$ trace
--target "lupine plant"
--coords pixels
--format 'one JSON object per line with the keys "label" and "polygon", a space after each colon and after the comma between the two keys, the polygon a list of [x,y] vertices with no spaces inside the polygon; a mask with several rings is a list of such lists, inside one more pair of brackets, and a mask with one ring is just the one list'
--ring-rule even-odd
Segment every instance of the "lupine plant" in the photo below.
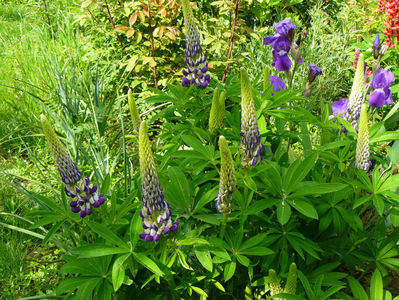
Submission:
{"label": "lupine plant", "polygon": [[[298,36],[296,26],[289,18],[275,24],[274,36],[265,37],[264,44],[272,46],[272,60],[263,62],[266,66],[264,74],[247,74],[250,66],[228,76],[225,85],[210,79],[208,68],[189,1],[183,0],[186,41],[186,66],[182,81],[137,102],[155,106],[150,113],[139,115],[131,91],[120,96],[119,118],[103,132],[104,139],[81,138],[75,153],[93,161],[87,148],[108,138],[113,140],[106,154],[118,157],[111,171],[101,178],[101,193],[78,168],[46,118],[41,116],[42,127],[64,185],[54,198],[30,192],[7,172],[8,183],[42,206],[32,212],[32,228],[18,230],[63,247],[66,257],[59,273],[67,275],[51,296],[72,299],[315,299],[389,299],[388,292],[381,298],[385,288],[395,290],[388,282],[399,269],[399,204],[398,148],[392,142],[399,139],[399,134],[392,119],[398,108],[390,87],[395,79],[393,73],[383,68],[384,47],[377,38],[368,50],[376,61],[369,83],[365,74],[366,58],[359,54],[355,73],[348,69],[352,89],[343,91],[349,98],[336,101],[327,107],[308,104],[319,100],[312,93],[326,81],[323,66],[301,59],[301,53],[306,47],[306,30]],[[138,137],[138,147],[125,138],[134,132]],[[65,116],[56,109],[46,108],[51,116]],[[366,282],[369,290],[359,289],[359,282]],[[71,198],[69,206],[65,209],[66,196]],[[270,73],[276,69],[287,77]],[[125,122],[130,111],[133,122]],[[79,105],[76,113],[87,106]],[[93,173],[99,166],[92,164]],[[58,183],[51,182],[49,190]],[[79,165],[87,173],[88,167]],[[297,67],[301,62],[308,67]],[[287,282],[282,290],[281,281]]]}

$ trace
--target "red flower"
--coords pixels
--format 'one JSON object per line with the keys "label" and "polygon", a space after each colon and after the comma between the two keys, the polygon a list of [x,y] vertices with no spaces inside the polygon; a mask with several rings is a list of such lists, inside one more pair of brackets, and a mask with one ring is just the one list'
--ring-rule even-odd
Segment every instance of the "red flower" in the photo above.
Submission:
{"label": "red flower", "polygon": [[[354,68],[355,72],[357,68],[357,65],[360,53],[360,49],[356,49],[354,63],[353,62]],[[366,66],[366,69],[367,79],[370,79],[372,73],[370,69]]]}
{"label": "red flower", "polygon": [[385,23],[386,28],[384,32],[385,35],[387,35],[386,42],[388,46],[393,47],[395,38],[395,36],[398,41],[399,39],[399,0],[379,0],[379,3],[378,10],[381,11],[385,10],[387,18],[387,20]]}

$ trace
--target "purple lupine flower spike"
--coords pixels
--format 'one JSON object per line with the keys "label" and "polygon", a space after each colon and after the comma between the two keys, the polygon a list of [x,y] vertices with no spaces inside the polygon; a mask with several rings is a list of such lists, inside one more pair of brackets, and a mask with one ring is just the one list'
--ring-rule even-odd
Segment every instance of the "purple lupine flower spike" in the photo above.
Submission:
{"label": "purple lupine flower spike", "polygon": [[370,106],[377,107],[381,107],[384,105],[389,105],[393,102],[391,94],[390,86],[395,80],[393,73],[384,69],[379,69],[376,74],[373,80],[371,85],[374,90],[368,99]]}
{"label": "purple lupine flower spike", "polygon": [[190,5],[189,0],[182,0],[186,37],[186,60],[187,68],[182,71],[183,75],[181,83],[184,86],[190,86],[191,84],[195,84],[199,87],[205,87],[209,84],[210,78],[210,74],[208,74],[208,63],[205,56],[202,52],[202,48],[200,44],[200,37]]}
{"label": "purple lupine flower spike", "polygon": [[373,46],[373,53],[374,59],[378,59],[381,46],[379,35],[378,33],[374,41]]}
{"label": "purple lupine flower spike", "polygon": [[148,242],[153,241],[158,241],[161,235],[177,230],[178,226],[178,221],[172,222],[172,212],[168,202],[164,201],[164,196],[161,189],[157,173],[149,139],[147,133],[146,123],[142,122],[140,126],[139,135],[139,152],[140,168],[142,188],[142,208],[140,212],[142,218],[144,233],[139,234],[141,238]]}
{"label": "purple lupine flower spike", "polygon": [[97,194],[97,185],[91,186],[89,176],[82,179],[82,175],[75,164],[70,157],[62,143],[59,140],[50,124],[45,116],[41,114],[41,121],[44,133],[54,157],[61,177],[65,184],[64,189],[67,196],[73,199],[70,203],[70,208],[72,212],[77,213],[83,218],[92,213],[92,206],[97,208],[98,207],[105,202],[103,194]]}

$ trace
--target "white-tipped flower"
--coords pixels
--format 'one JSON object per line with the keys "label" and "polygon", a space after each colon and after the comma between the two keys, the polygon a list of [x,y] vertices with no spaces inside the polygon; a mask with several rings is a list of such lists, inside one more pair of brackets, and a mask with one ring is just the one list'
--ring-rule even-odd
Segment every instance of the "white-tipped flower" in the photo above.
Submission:
{"label": "white-tipped flower", "polygon": [[358,61],[355,75],[348,103],[348,111],[346,117],[349,122],[355,127],[360,114],[361,107],[365,91],[365,77],[364,70],[365,72],[364,55],[360,54]]}

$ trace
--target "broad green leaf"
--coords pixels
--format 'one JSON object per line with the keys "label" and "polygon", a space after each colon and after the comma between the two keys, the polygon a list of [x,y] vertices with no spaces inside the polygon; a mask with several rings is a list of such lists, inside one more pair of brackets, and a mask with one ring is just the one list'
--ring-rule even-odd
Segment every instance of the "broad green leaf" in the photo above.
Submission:
{"label": "broad green leaf", "polygon": [[295,199],[290,202],[293,207],[301,213],[306,216],[314,219],[318,219],[318,215],[316,210],[312,204],[306,200],[300,199]]}
{"label": "broad green leaf", "polygon": [[225,292],[225,289],[221,283],[217,281],[214,282],[215,287],[222,291],[223,292]]}
{"label": "broad green leaf", "polygon": [[393,131],[387,131],[389,132],[385,132],[377,134],[374,136],[370,138],[370,144],[373,144],[379,142],[383,142],[399,140],[399,131],[391,132]]}
{"label": "broad green leaf", "polygon": [[170,181],[168,185],[168,189],[167,193],[168,197],[168,200],[172,207],[178,207],[184,210],[189,210],[192,204],[191,201],[191,194],[186,175],[181,171],[179,167],[172,167],[168,169],[168,177]]}
{"label": "broad green leaf", "polygon": [[61,282],[56,288],[56,293],[57,295],[61,295],[66,292],[75,290],[77,288],[81,285],[89,281],[93,283],[93,280],[98,280],[98,278],[94,277],[81,276],[79,277],[75,277],[67,279]]}
{"label": "broad green leaf", "polygon": [[194,291],[198,294],[203,296],[208,297],[208,296],[205,291],[204,291],[200,288],[195,286],[191,286],[191,287],[193,290]]}
{"label": "broad green leaf", "polygon": [[293,194],[289,195],[289,198],[293,198],[311,195],[317,195],[334,192],[341,190],[347,186],[346,184],[336,183],[319,183],[313,182],[307,183],[309,182],[304,182],[299,184],[297,188],[294,192]]}
{"label": "broad green leaf", "polygon": [[186,238],[188,239],[179,240],[177,243],[178,246],[190,245],[194,245],[203,244],[207,245],[210,243],[207,240],[199,238]]}
{"label": "broad green leaf", "polygon": [[155,274],[162,277],[164,274],[160,269],[155,262],[142,253],[132,252],[133,255],[136,260],[137,261],[146,268],[148,269]]}
{"label": "broad green leaf", "polygon": [[225,282],[232,278],[233,274],[234,275],[236,267],[236,262],[232,261],[232,262],[227,263],[224,268],[224,280]]}
{"label": "broad green leaf", "polygon": [[126,259],[130,256],[130,252],[129,254],[125,254],[118,257],[114,262],[112,270],[112,281],[113,287],[115,292],[119,289],[122,284],[124,280],[125,274],[125,270],[124,263]]}
{"label": "broad green leaf", "polygon": [[45,225],[47,225],[51,223],[56,223],[54,222],[58,221],[64,217],[58,213],[55,213],[50,215],[44,216],[39,220],[30,226],[30,229],[35,229]]}
{"label": "broad green leaf", "polygon": [[181,250],[177,249],[176,250],[176,251],[178,255],[180,264],[181,264],[185,269],[193,271],[191,270],[193,270],[188,264],[186,260],[186,258],[184,254]]}
{"label": "broad green leaf", "polygon": [[395,174],[387,179],[378,190],[379,193],[389,190],[395,189],[395,190],[399,188],[399,174]]}
{"label": "broad green leaf", "polygon": [[239,251],[241,254],[259,256],[264,256],[274,254],[274,251],[268,248],[260,246],[255,246],[257,247],[254,247]]}
{"label": "broad green leaf", "polygon": [[370,293],[370,300],[379,300],[383,299],[383,284],[382,277],[379,271],[376,269],[371,278]]}
{"label": "broad green leaf", "polygon": [[260,234],[255,235],[257,236],[252,237],[247,240],[240,246],[239,250],[240,252],[246,249],[251,248],[255,246],[256,246],[264,241],[267,235],[266,233],[262,233]]}
{"label": "broad green leaf", "polygon": [[207,246],[203,246],[199,245],[201,246],[195,246],[194,249],[195,254],[197,258],[203,267],[210,272],[212,272],[213,268],[212,258],[211,257],[209,249]]}
{"label": "broad green leaf", "polygon": [[93,279],[89,279],[79,285],[78,291],[76,293],[76,298],[79,300],[87,300],[88,298],[89,295],[90,297],[93,293],[93,291],[103,280],[103,278],[91,278]]}
{"label": "broad green leaf", "polygon": [[289,220],[291,215],[291,208],[288,202],[286,202],[288,201],[284,202],[284,206],[280,201],[277,205],[277,216],[278,220],[281,225],[285,225]]}
{"label": "broad green leaf", "polygon": [[129,230],[130,234],[130,239],[132,246],[132,250],[134,250],[138,240],[139,240],[139,235],[143,230],[141,218],[139,209],[137,209],[132,219]]}
{"label": "broad green leaf", "polygon": [[295,166],[291,170],[291,166],[287,172],[287,177],[290,171],[293,174],[287,178],[284,182],[284,188],[287,194],[288,194],[295,189],[300,182],[304,179],[309,172],[314,166],[318,158],[317,154],[313,153],[302,161],[301,163],[297,165],[294,161]]}
{"label": "broad green leaf", "polygon": [[18,231],[22,233],[27,234],[40,239],[44,239],[45,237],[45,236],[29,230],[15,226],[7,224],[0,222],[0,226],[3,226],[12,230]]}
{"label": "broad green leaf", "polygon": [[43,244],[47,243],[51,238],[63,224],[64,224],[65,220],[61,220],[63,221],[59,222],[53,226],[52,227],[49,231],[46,236],[43,240]]}
{"label": "broad green leaf", "polygon": [[89,245],[82,246],[72,249],[71,252],[73,254],[78,255],[83,258],[97,257],[110,255],[122,253],[126,253],[130,251],[129,249],[115,247],[102,244],[91,244]]}
{"label": "broad green leaf", "polygon": [[86,221],[86,224],[95,232],[100,236],[102,237],[108,242],[112,244],[117,245],[122,248],[128,249],[129,251],[130,247],[127,244],[106,226],[102,224],[97,223],[93,221]]}
{"label": "broad green leaf", "polygon": [[235,254],[235,256],[240,264],[244,265],[244,266],[248,267],[250,263],[250,260],[245,256],[239,254]]}

